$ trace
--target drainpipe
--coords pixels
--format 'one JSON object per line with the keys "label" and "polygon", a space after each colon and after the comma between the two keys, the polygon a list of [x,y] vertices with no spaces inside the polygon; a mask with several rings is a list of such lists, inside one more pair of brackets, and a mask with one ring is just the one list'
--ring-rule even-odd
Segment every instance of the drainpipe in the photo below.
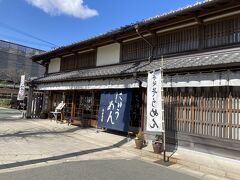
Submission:
{"label": "drainpipe", "polygon": [[151,53],[149,57],[148,58],[149,62],[151,62],[153,57],[154,46],[139,32],[139,25],[135,25],[135,28],[136,32],[139,36],[140,37],[150,46],[151,50],[151,52],[149,53]]}

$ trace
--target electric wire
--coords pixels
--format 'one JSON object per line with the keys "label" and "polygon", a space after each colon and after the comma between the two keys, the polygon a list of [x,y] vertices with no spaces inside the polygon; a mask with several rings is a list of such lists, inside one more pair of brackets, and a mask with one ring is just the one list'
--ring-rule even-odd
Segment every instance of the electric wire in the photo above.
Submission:
{"label": "electric wire", "polygon": [[[45,43],[34,41],[24,39],[16,37],[17,36],[13,36],[5,34],[0,33],[0,37],[3,37],[7,39],[11,39],[22,43],[25,43],[39,46],[44,47],[52,48],[54,46]],[[11,43],[10,41],[9,43]]]}
{"label": "electric wire", "polygon": [[7,24],[2,22],[0,22],[0,26],[4,28],[15,32],[31,38],[42,42],[50,45],[54,48],[56,48],[59,46],[55,44],[50,42],[37,37],[33,35],[18,29]]}

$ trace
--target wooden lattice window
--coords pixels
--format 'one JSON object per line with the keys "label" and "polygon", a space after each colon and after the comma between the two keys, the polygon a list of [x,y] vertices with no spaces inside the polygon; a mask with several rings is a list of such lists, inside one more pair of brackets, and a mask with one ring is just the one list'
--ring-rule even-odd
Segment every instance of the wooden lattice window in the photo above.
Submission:
{"label": "wooden lattice window", "polygon": [[96,51],[88,51],[90,52],[78,53],[72,55],[66,56],[65,56],[61,58],[61,71],[75,70],[84,68],[89,67],[94,67],[96,64]]}
{"label": "wooden lattice window", "polygon": [[122,46],[122,61],[141,60],[146,59],[150,56],[159,57],[162,55],[167,54],[176,53],[194,50],[198,49],[199,45],[199,31],[197,26],[193,26],[195,27],[186,28],[179,30],[173,31],[166,33],[160,34],[156,37],[146,37],[146,38],[154,47],[152,51],[152,48],[142,39],[140,39],[123,43]]}
{"label": "wooden lattice window", "polygon": [[78,91],[80,92],[76,92],[75,98],[76,96],[75,111],[74,118],[77,120],[97,120],[98,116],[98,112],[100,100],[100,92],[90,91]]}
{"label": "wooden lattice window", "polygon": [[[144,39],[139,39],[137,40],[131,41],[123,43],[122,46],[122,61],[125,62],[123,61],[140,60],[147,59],[150,55],[151,57],[151,48],[148,43],[143,40]],[[150,42],[152,42],[152,38],[150,37],[146,37],[146,39]]]}
{"label": "wooden lattice window", "polygon": [[70,56],[65,56],[61,58],[61,62],[60,69],[61,71],[74,70],[75,68],[75,55],[68,55]]}
{"label": "wooden lattice window", "polygon": [[72,116],[72,110],[73,104],[74,92],[66,92],[65,95],[65,105],[63,110],[64,114],[64,118],[66,119],[70,119]]}
{"label": "wooden lattice window", "polygon": [[240,42],[240,15],[232,17],[226,19],[208,23],[204,27],[204,32],[205,48],[215,47],[219,46],[235,44]]}
{"label": "wooden lattice window", "polygon": [[221,138],[233,140],[240,140],[240,91],[239,87],[210,87],[202,88],[169,88],[164,90],[165,94],[165,106],[164,104],[165,111],[164,115],[165,115],[166,128],[168,131],[181,132],[196,135],[213,137],[217,138]]}
{"label": "wooden lattice window", "polygon": [[199,40],[199,36],[198,29],[195,25],[195,27],[180,29],[182,30],[177,30],[172,32],[161,34],[158,37],[156,51],[156,56],[160,56],[166,54],[183,52],[197,49],[198,48]]}
{"label": "wooden lattice window", "polygon": [[94,67],[96,64],[96,51],[90,51],[88,52],[83,53],[79,53],[77,54],[76,63],[76,69],[80,69],[86,67]]}

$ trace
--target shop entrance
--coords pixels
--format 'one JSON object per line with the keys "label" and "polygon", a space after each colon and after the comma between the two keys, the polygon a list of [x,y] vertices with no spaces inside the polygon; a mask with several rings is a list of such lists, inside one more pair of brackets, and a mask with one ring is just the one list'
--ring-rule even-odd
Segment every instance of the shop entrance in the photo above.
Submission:
{"label": "shop entrance", "polygon": [[[72,120],[73,124],[83,126],[88,126],[97,127],[99,107],[100,101],[101,90],[83,90],[79,91],[70,91],[54,92],[52,95],[52,110],[63,100],[65,102],[65,106],[63,110],[63,119],[68,120]],[[138,89],[132,89],[132,99],[130,108],[130,112],[129,131],[136,132],[142,129],[142,124],[143,120],[142,116],[144,107],[142,90]]]}
{"label": "shop entrance", "polygon": [[143,91],[139,89],[133,89],[132,98],[130,114],[129,131],[136,132],[137,132],[142,129],[142,122],[143,110],[144,106],[142,105],[144,104],[143,97]]}
{"label": "shop entrance", "polygon": [[74,91],[64,92],[65,96],[64,119],[67,120],[71,119],[73,124],[83,126],[90,126],[97,127],[97,122],[99,105],[100,95],[100,91],[88,90],[84,91]]}
{"label": "shop entrance", "polygon": [[63,93],[61,92],[56,91],[56,93],[55,91],[52,95],[52,98],[51,111],[54,111],[58,104],[62,102],[60,101],[63,101]]}

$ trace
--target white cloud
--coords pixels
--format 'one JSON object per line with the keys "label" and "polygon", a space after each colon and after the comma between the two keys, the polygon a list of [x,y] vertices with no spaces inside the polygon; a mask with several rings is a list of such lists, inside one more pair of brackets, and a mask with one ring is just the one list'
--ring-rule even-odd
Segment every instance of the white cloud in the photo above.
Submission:
{"label": "white cloud", "polygon": [[86,4],[85,6],[83,0],[25,0],[29,3],[41,9],[45,12],[51,15],[56,16],[63,14],[73,16],[79,18],[84,19],[98,15],[98,11],[94,9],[90,9]]}

